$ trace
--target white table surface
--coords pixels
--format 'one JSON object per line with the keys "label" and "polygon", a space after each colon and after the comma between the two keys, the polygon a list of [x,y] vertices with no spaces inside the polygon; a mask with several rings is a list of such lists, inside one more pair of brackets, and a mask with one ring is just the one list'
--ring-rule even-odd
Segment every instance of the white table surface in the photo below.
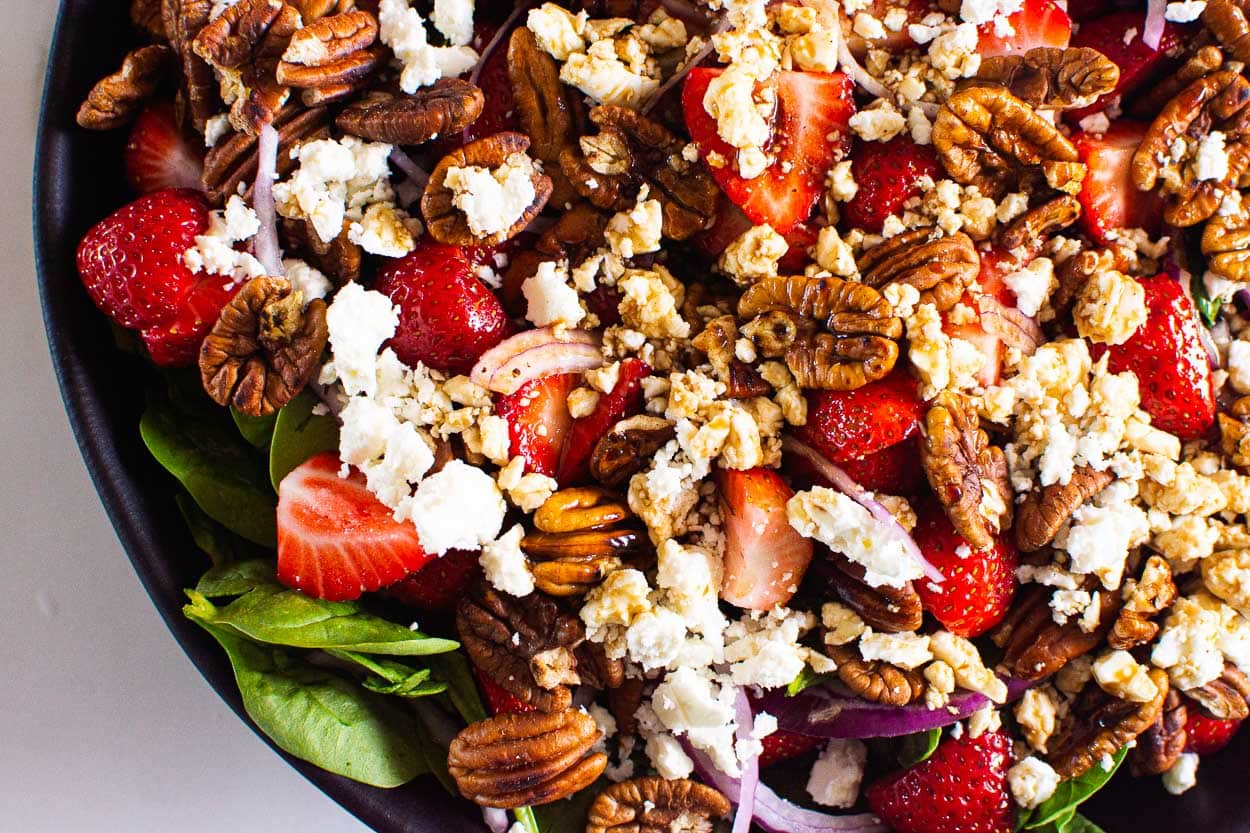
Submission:
{"label": "white table surface", "polygon": [[56,3],[0,0],[0,69],[0,111],[6,118],[0,133],[0,251],[5,296],[0,308],[0,479],[0,715],[0,833],[247,833],[258,832],[342,833],[366,829],[274,755],[218,699],[169,635],[131,570],[94,491],[70,433],[53,376],[36,291],[30,227],[30,183],[36,116]]}

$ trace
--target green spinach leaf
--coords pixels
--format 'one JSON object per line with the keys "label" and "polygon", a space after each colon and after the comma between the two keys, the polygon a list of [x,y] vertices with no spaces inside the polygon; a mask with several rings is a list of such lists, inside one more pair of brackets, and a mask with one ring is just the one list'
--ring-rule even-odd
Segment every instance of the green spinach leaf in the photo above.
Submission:
{"label": "green spinach leaf", "polygon": [[899,763],[904,768],[913,766],[926,760],[935,752],[941,740],[942,731],[939,727],[923,732],[919,732],[903,737],[898,757]]}
{"label": "green spinach leaf", "polygon": [[1079,777],[1061,782],[1052,796],[1025,816],[1020,827],[1025,830],[1041,829],[1050,824],[1057,823],[1064,823],[1065,818],[1070,818],[1080,804],[1089,798],[1110,780],[1125,759],[1128,749],[1124,747],[1112,757],[1112,766],[1106,770],[1100,765],[1096,765]]}
{"label": "green spinach leaf", "polygon": [[446,695],[465,723],[472,723],[486,719],[488,715],[482,702],[468,662],[461,653],[446,653],[428,657],[426,662],[433,669],[435,678],[447,684]]}
{"label": "green spinach leaf", "polygon": [[277,415],[270,445],[269,466],[269,476],[273,487],[276,491],[281,481],[288,473],[319,452],[337,450],[339,439],[338,423],[332,416],[313,414],[317,400],[310,392],[304,391],[280,410]]}
{"label": "green spinach leaf", "polygon": [[1056,833],[1106,833],[1098,825],[1078,813],[1074,813],[1065,827],[1061,830],[1057,830]]}
{"label": "green spinach leaf", "polygon": [[257,645],[205,620],[195,604],[184,607],[184,614],[203,627],[225,649],[232,666],[246,712],[260,730],[287,753],[329,771],[369,785],[386,788],[400,786],[426,771],[424,756],[413,739],[417,730],[410,716],[383,697],[365,691],[344,678],[310,664],[285,651]]}
{"label": "green spinach leaf", "polygon": [[1209,328],[1214,326],[1217,320],[1223,304],[1220,298],[1211,298],[1201,274],[1194,274],[1190,281],[1190,288],[1195,307],[1199,313],[1204,324]]}
{"label": "green spinach leaf", "polygon": [[828,680],[833,679],[836,675],[828,674],[820,674],[815,671],[809,666],[805,665],[803,669],[799,674],[787,687],[787,696],[792,697],[800,693],[804,690],[815,685],[821,684]]}
{"label": "green spinach leaf", "polygon": [[423,697],[444,692],[447,687],[445,683],[430,679],[431,672],[429,668],[416,669],[402,663],[353,651],[331,649],[327,652],[342,660],[353,663],[373,673],[361,682],[365,688],[380,694],[410,698]]}
{"label": "green spinach leaf", "polygon": [[566,799],[532,808],[532,813],[541,833],[581,833],[585,830],[590,806],[594,799],[604,787],[603,779]]}
{"label": "green spinach leaf", "polygon": [[266,553],[265,549],[232,532],[208,516],[188,494],[182,493],[175,496],[175,501],[187,525],[198,548],[207,554],[214,567],[225,565],[230,563],[263,557]]}
{"label": "green spinach leaf", "polygon": [[222,565],[212,568],[202,576],[196,586],[195,591],[210,599],[243,595],[259,587],[280,588],[275,576],[273,563],[263,560],[247,560]]}
{"label": "green spinach leaf", "polygon": [[277,416],[277,411],[264,416],[255,417],[245,414],[232,407],[229,410],[234,422],[242,436],[252,445],[258,449],[265,449],[270,443],[272,437]]}
{"label": "green spinach leaf", "polygon": [[156,460],[179,480],[206,515],[250,541],[271,548],[276,545],[276,499],[266,480],[264,469],[232,431],[223,426],[219,420],[174,409],[170,404],[153,399],[149,404],[140,422],[140,433],[145,444]]}

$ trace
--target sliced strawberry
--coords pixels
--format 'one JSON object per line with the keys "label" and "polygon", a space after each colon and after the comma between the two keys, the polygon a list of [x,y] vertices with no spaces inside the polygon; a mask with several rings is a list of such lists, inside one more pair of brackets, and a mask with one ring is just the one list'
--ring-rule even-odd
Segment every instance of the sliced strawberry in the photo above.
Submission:
{"label": "sliced strawberry", "polygon": [[1113,100],[1126,101],[1137,91],[1147,89],[1149,84],[1166,74],[1175,57],[1182,49],[1188,27],[1169,22],[1165,24],[1158,50],[1147,46],[1142,39],[1145,28],[1145,13],[1140,10],[1117,12],[1082,23],[1072,38],[1072,46],[1094,48],[1119,66],[1119,79],[1114,89],[1087,107],[1073,110],[1065,115],[1069,123],[1074,125],[1089,114],[1102,111]]}
{"label": "sliced strawberry", "polygon": [[921,492],[925,485],[925,474],[920,462],[919,452],[914,438],[903,441],[860,458],[841,462],[840,466],[854,481],[867,490],[892,495],[908,496]]}
{"label": "sliced strawberry", "polygon": [[1022,7],[1005,19],[1012,31],[1000,33],[996,22],[991,21],[978,26],[978,51],[983,58],[999,55],[1023,54],[1031,49],[1039,47],[1052,47],[1063,48],[1068,46],[1072,32],[1071,18],[1054,0],[1024,0]]}
{"label": "sliced strawberry", "polygon": [[758,766],[763,768],[800,756],[817,748],[825,742],[823,738],[809,736],[778,730],[761,739],[763,749],[758,758]]}
{"label": "sliced strawberry", "polygon": [[724,571],[721,598],[736,606],[752,610],[767,610],[787,603],[796,591],[811,561],[813,550],[813,542],[796,532],[787,520],[786,503],[795,493],[775,471],[761,467],[749,470],[719,469],[716,474],[725,529]]}
{"label": "sliced strawberry", "polygon": [[759,176],[747,181],[737,174],[735,149],[719,138],[715,120],[706,112],[702,101],[710,83],[723,70],[698,67],[689,73],[683,88],[682,101],[688,131],[705,157],[714,152],[726,161],[722,167],[710,166],[710,172],[729,198],[756,224],[767,223],[783,235],[808,216],[823,192],[825,178],[832,165],[844,157],[849,145],[849,120],[854,111],[853,84],[841,73],[780,72],[777,76],[777,105],[770,148],[765,149],[777,160]]}
{"label": "sliced strawberry", "polygon": [[902,213],[903,203],[921,193],[919,180],[926,176],[936,181],[942,178],[943,172],[936,153],[931,145],[918,145],[909,136],[899,136],[887,142],[866,142],[857,140],[851,151],[852,168],[858,189],[854,197],[842,207],[841,214],[845,228],[860,228],[873,233],[879,233],[887,216]]}
{"label": "sliced strawberry", "polygon": [[1211,371],[1193,305],[1178,282],[1165,274],[1139,280],[1146,294],[1147,321],[1125,344],[1109,347],[1093,344],[1092,353],[1096,359],[1106,352],[1110,352],[1109,369],[1113,372],[1133,371],[1138,377],[1142,408],[1151,415],[1153,426],[1187,440],[1199,437],[1211,426],[1215,418],[1215,404]]}
{"label": "sliced strawberry", "polygon": [[147,107],[134,122],[123,155],[127,179],[132,189],[140,195],[167,188],[185,188],[198,190],[202,188],[203,148],[189,138],[178,126],[172,100],[161,100]]}
{"label": "sliced strawberry", "polygon": [[411,366],[421,362],[433,368],[451,373],[468,373],[479,357],[509,334],[511,325],[499,300],[481,281],[472,270],[473,263],[464,249],[423,240],[403,258],[391,261],[383,267],[373,288],[389,297],[399,308],[399,324],[395,335],[387,343],[401,360]]}
{"label": "sliced strawberry", "polygon": [[802,222],[795,225],[789,232],[784,235],[789,248],[778,262],[778,269],[782,274],[801,273],[806,265],[813,261],[808,251],[816,244],[820,228],[809,222]]}
{"label": "sliced strawberry", "polygon": [[[944,320],[943,330],[948,336],[966,341],[976,346],[984,357],[981,367],[976,376],[978,383],[987,387],[997,384],[1000,378],[1003,353],[1003,343],[999,337],[987,331],[980,322],[979,312],[975,320],[954,324]],[[974,298],[973,303],[969,305],[973,310],[977,309]]]}
{"label": "sliced strawberry", "polygon": [[462,550],[450,550],[442,556],[434,559],[421,569],[388,588],[387,594],[405,604],[424,611],[448,611],[455,607],[466,589],[479,573],[479,556],[477,552]]}
{"label": "sliced strawberry", "polygon": [[1012,741],[1003,732],[985,732],[974,739],[968,732],[957,738],[948,736],[928,759],[909,768],[883,777],[868,788],[866,795],[869,806],[895,833],[1011,833],[1015,814],[1007,787],[1006,772],[1011,763]]}
{"label": "sliced strawberry", "polygon": [[1078,195],[1082,208],[1080,222],[1084,231],[1103,246],[1112,243],[1108,231],[1130,228],[1140,228],[1157,237],[1162,224],[1163,202],[1156,191],[1144,192],[1137,189],[1132,180],[1131,161],[1145,133],[1147,125],[1128,121],[1116,121],[1105,134],[1075,133],[1071,138],[1088,170]]}
{"label": "sliced strawberry", "polygon": [[813,391],[808,394],[808,419],[806,425],[795,429],[797,437],[812,446],[832,461],[839,464],[866,456],[900,442],[917,433],[924,409],[917,393],[915,380],[904,370],[899,369],[882,379],[851,391]]}
{"label": "sliced strawberry", "polygon": [[627,358],[620,363],[618,381],[610,393],[602,394],[593,412],[572,422],[565,439],[563,451],[557,469],[556,479],[563,485],[584,481],[590,477],[589,462],[596,444],[620,420],[641,412],[643,405],[642,379],[650,375],[652,369],[638,358]]}
{"label": "sliced strawberry", "polygon": [[513,393],[499,398],[495,404],[495,413],[508,421],[511,442],[510,455],[524,457],[527,470],[553,477],[557,471],[572,421],[567,402],[568,394],[581,383],[581,375],[576,373],[553,375],[532,380]]}
{"label": "sliced strawberry", "polygon": [[1185,751],[1203,755],[1209,755],[1219,751],[1229,744],[1244,720],[1237,719],[1219,719],[1211,716],[1195,702],[1187,698],[1187,720],[1185,728],[1187,738]]}
{"label": "sliced strawberry", "polygon": [[279,484],[277,516],[277,578],[283,583],[310,596],[331,601],[350,600],[395,583],[429,563],[431,557],[422,548],[413,524],[395,520],[392,510],[380,502],[367,488],[365,477],[354,469],[346,479],[339,476],[341,463],[336,453],[320,452],[288,474]]}
{"label": "sliced strawberry", "polygon": [[1018,552],[1008,536],[998,535],[989,551],[975,550],[955,531],[942,508],[934,501],[925,501],[917,508],[918,522],[912,535],[924,555],[942,574],[945,580],[941,583],[918,581],[915,588],[924,606],[947,630],[965,637],[979,636],[1000,622],[1007,612],[1015,592],[1015,569],[1018,564]]}
{"label": "sliced strawberry", "polygon": [[496,683],[480,669],[474,668],[474,675],[487,705],[489,711],[492,715],[509,714],[514,714],[537,711],[537,706],[524,702]]}

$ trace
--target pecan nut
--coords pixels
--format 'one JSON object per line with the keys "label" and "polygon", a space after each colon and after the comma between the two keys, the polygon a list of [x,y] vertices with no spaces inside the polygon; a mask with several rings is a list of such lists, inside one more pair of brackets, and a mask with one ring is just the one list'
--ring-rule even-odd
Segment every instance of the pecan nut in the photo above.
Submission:
{"label": "pecan nut", "polygon": [[1163,707],[1157,719],[1149,728],[1139,735],[1129,759],[1131,771],[1137,776],[1160,775],[1170,769],[1184,752],[1188,739],[1186,728],[1188,720],[1188,711],[1185,703],[1175,690],[1170,690],[1165,698]]}
{"label": "pecan nut", "polygon": [[1162,713],[1169,688],[1167,672],[1153,667],[1148,673],[1157,690],[1156,696],[1150,701],[1138,703],[1117,699],[1107,694],[1095,685],[1087,686],[1078,698],[1052,752],[1047,755],[1047,761],[1063,779],[1077,778],[1099,763],[1107,756],[1113,755],[1155,724]]}
{"label": "pecan nut", "polygon": [[182,103],[188,112],[192,126],[197,130],[204,131],[207,120],[218,111],[220,103],[217,83],[210,65],[194,52],[192,45],[195,38],[208,22],[213,5],[212,0],[162,0],[161,11],[164,30],[172,45],[179,55],[183,79],[181,91]]}
{"label": "pecan nut", "polygon": [[[1250,468],[1250,426],[1244,418],[1239,419],[1224,413],[1218,413],[1217,417],[1221,441],[1221,450],[1229,459],[1233,466],[1243,470]],[[1250,400],[1245,403],[1250,406]]]}
{"label": "pecan nut", "polygon": [[1058,317],[1068,312],[1090,278],[1102,272],[1111,271],[1128,272],[1134,264],[1126,250],[1118,246],[1112,246],[1107,248],[1084,250],[1062,262],[1056,269],[1056,277],[1058,285],[1051,297],[1051,305]]}
{"label": "pecan nut", "polygon": [[535,712],[499,715],[470,725],[460,732],[451,743],[448,752],[448,769],[463,796],[479,805],[507,809],[545,804],[570,796],[593,783],[607,766],[607,755],[591,750],[602,736],[592,717],[581,710],[566,709],[553,713]]}
{"label": "pecan nut", "polygon": [[931,230],[920,228],[903,232],[864,252],[858,265],[864,282],[879,289],[891,284],[904,284],[912,286],[920,292],[922,303],[932,303],[940,312],[949,309],[958,302],[980,271],[980,258],[971,238],[962,232],[931,239]]}
{"label": "pecan nut", "polygon": [[378,21],[370,12],[358,10],[317,19],[292,34],[276,68],[276,79],[280,83],[296,87],[321,87],[359,83],[383,62],[383,52],[372,48],[378,36]]}
{"label": "pecan nut", "polygon": [[1159,633],[1159,625],[1152,620],[1172,604],[1177,594],[1171,568],[1165,559],[1157,555],[1150,555],[1143,565],[1140,578],[1124,591],[1125,602],[1108,636],[1108,643],[1112,648],[1128,650],[1150,642]]}
{"label": "pecan nut", "polygon": [[1076,222],[1081,213],[1081,205],[1077,199],[1069,195],[1061,195],[1027,211],[997,232],[997,244],[1009,251],[1022,249],[1031,256],[1039,253],[1042,247],[1051,236]]}
{"label": "pecan nut", "polygon": [[328,242],[322,241],[309,219],[283,218],[280,227],[283,243],[286,249],[297,252],[340,286],[359,279],[363,257],[361,247],[349,240],[350,221],[344,220],[343,229],[336,238]]}
{"label": "pecan nut", "polygon": [[96,83],[78,110],[75,118],[80,127],[96,130],[107,130],[122,126],[137,116],[139,109],[156,91],[172,56],[170,48],[163,45],[152,45],[136,49],[127,54],[118,70]]}
{"label": "pecan nut", "polygon": [[1038,680],[1053,674],[1073,659],[1089,652],[1102,642],[1111,626],[1120,605],[1120,596],[1112,591],[1097,593],[1099,618],[1097,627],[1091,632],[1084,631],[1075,617],[1062,626],[1055,622],[1049,604],[1049,588],[1040,585],[1031,587],[1021,592],[1016,603],[993,634],[993,641],[1005,650],[1002,664],[1009,674],[1027,680]]}
{"label": "pecan nut", "polygon": [[726,385],[725,397],[732,399],[745,399],[769,394],[772,389],[759,373],[750,365],[736,358],[735,354],[738,331],[735,316],[723,315],[708,321],[702,332],[692,340],[691,345],[696,349],[706,354],[717,379]]}
{"label": "pecan nut", "polygon": [[658,450],[675,437],[675,426],[669,421],[660,417],[643,414],[620,421],[595,444],[590,461],[590,473],[597,481],[608,486],[619,486],[648,465]]}
{"label": "pecan nut", "polygon": [[281,14],[283,6],[282,0],[241,0],[227,8],[202,28],[192,43],[192,49],[203,59],[219,69],[237,69],[252,59],[262,39]]}
{"label": "pecan nut", "polygon": [[1209,219],[1204,228],[1201,240],[1201,249],[1207,260],[1207,268],[1231,281],[1250,281],[1250,219],[1242,214],[1217,215]]}
{"label": "pecan nut", "polygon": [[1245,63],[1250,61],[1250,22],[1247,15],[1250,10],[1245,0],[1209,0],[1201,15],[1202,22],[1230,55],[1238,61]]}
{"label": "pecan nut", "polygon": [[729,800],[716,789],[686,779],[672,780],[651,776],[622,782],[609,787],[596,797],[589,810],[586,833],[664,833],[710,829],[710,820],[728,817],[731,807]]}
{"label": "pecan nut", "polygon": [[[237,131],[215,144],[206,154],[201,179],[204,189],[213,201],[219,203],[238,191],[241,185],[254,181],[258,166],[258,139],[256,135],[243,131]],[[279,149],[277,161],[277,172],[280,177],[289,173],[296,164],[289,152],[301,143],[328,136],[330,113],[326,108],[304,109],[294,103],[285,107],[274,117],[273,124],[279,135]]]}
{"label": "pecan nut", "polygon": [[1015,533],[1017,547],[1024,552],[1034,552],[1049,544],[1063,525],[1079,507],[1111,483],[1114,478],[1110,471],[1097,471],[1088,465],[1076,468],[1067,484],[1056,483],[1032,490],[1019,505],[1016,512]]}
{"label": "pecan nut", "polygon": [[261,416],[273,413],[288,402],[306,386],[318,364],[328,340],[325,301],[316,298],[303,308],[302,293],[293,289],[285,278],[259,277],[248,282],[222,310],[219,318],[201,345],[199,367],[204,388],[211,398],[220,405],[229,405],[248,416]]}
{"label": "pecan nut", "polygon": [[1220,677],[1202,686],[1188,690],[1184,693],[1199,704],[1210,716],[1220,720],[1243,720],[1250,715],[1250,679],[1234,665],[1227,664]]}
{"label": "pecan nut", "polygon": [[857,613],[864,622],[875,630],[882,632],[915,632],[923,622],[923,610],[921,600],[910,581],[898,588],[885,585],[875,587],[865,582],[865,568],[837,553],[831,553],[830,560],[834,567],[831,578],[835,590],[843,602]]}
{"label": "pecan nut", "polygon": [[533,153],[540,160],[558,165],[561,153],[572,144],[575,126],[580,120],[579,103],[575,97],[566,93],[559,79],[559,68],[553,59],[539,47],[535,35],[527,27],[519,27],[511,34],[507,55],[507,67],[518,117],[523,131],[530,139]]}
{"label": "pecan nut", "polygon": [[421,210],[430,234],[437,241],[451,245],[496,245],[514,236],[525,228],[540,212],[551,195],[553,186],[551,179],[534,166],[531,180],[534,192],[533,200],[507,229],[483,236],[474,233],[464,212],[455,205],[455,195],[446,182],[450,168],[497,168],[526,153],[530,140],[521,133],[506,131],[474,141],[444,156],[434,169],[421,199]]}
{"label": "pecan nut", "polygon": [[990,84],[1000,85],[1034,109],[1070,109],[1084,107],[1094,103],[1099,97],[1114,90],[1119,80],[1119,67],[1099,51],[1086,47],[1055,48],[1051,47],[1036,47],[1023,54],[995,56],[983,59],[974,81],[976,85]]}
{"label": "pecan nut", "polygon": [[133,24],[148,35],[158,40],[169,40],[169,36],[165,31],[161,0],[131,0],[129,10],[130,19]]}
{"label": "pecan nut", "polygon": [[983,550],[993,546],[995,534],[1011,524],[1011,491],[1005,457],[1001,449],[989,443],[988,434],[980,428],[976,405],[969,397],[950,391],[943,391],[936,398],[925,416],[921,460],[928,479],[953,526],[973,547]]}
{"label": "pecan nut", "polygon": [[457,607],[456,627],[466,653],[476,667],[520,700],[546,712],[556,712],[568,708],[572,701],[569,685],[580,683],[574,652],[585,636],[580,620],[575,616],[562,612],[554,600],[536,593],[521,599],[497,592],[490,586],[479,584],[468,592]]}
{"label": "pecan nut", "polygon": [[926,685],[924,679],[918,671],[898,667],[880,660],[865,661],[852,645],[826,646],[825,651],[837,664],[837,674],[840,680],[856,695],[866,700],[884,705],[902,707],[917,700],[924,695]]}
{"label": "pecan nut", "polygon": [[351,11],[355,6],[355,0],[291,0],[292,5],[300,12],[302,20],[307,24],[329,15]]}
{"label": "pecan nut", "polygon": [[442,78],[432,86],[419,89],[415,94],[396,97],[383,93],[375,94],[348,105],[336,118],[335,125],[346,133],[373,141],[410,145],[421,144],[437,137],[461,132],[476,120],[481,113],[485,102],[483,93],[478,87],[460,79]]}
{"label": "pecan nut", "polygon": [[865,284],[828,277],[795,276],[767,278],[754,284],[738,299],[737,317],[756,325],[752,336],[748,325],[743,329],[767,358],[782,357],[800,387],[840,390],[855,389],[885,376],[895,365],[899,349],[897,340],[902,334],[902,323],[887,300],[877,290]]}

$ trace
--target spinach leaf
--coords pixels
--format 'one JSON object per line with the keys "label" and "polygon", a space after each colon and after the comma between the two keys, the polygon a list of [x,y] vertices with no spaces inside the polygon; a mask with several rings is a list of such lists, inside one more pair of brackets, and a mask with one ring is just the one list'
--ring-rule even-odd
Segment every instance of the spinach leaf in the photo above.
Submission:
{"label": "spinach leaf", "polygon": [[823,683],[828,680],[832,679],[836,675],[828,674],[820,674],[815,671],[809,666],[805,665],[803,669],[795,679],[788,684],[787,689],[787,696],[793,697],[809,687]]}
{"label": "spinach leaf", "polygon": [[204,574],[196,585],[195,591],[210,599],[243,595],[259,587],[268,587],[275,588],[279,586],[274,574],[274,566],[270,562],[262,560],[246,560],[214,567]]}
{"label": "spinach leaf", "polygon": [[517,808],[511,811],[517,825],[520,825],[524,833],[542,833],[534,808],[528,806]]}
{"label": "spinach leaf", "polygon": [[269,444],[272,437],[277,416],[277,412],[259,417],[250,416],[230,407],[230,413],[237,428],[246,441],[258,449],[265,449]]}
{"label": "spinach leaf", "polygon": [[147,407],[140,423],[140,433],[145,444],[156,460],[182,483],[200,508],[211,518],[250,541],[271,548],[276,545],[276,499],[265,478],[263,469],[233,433],[217,420],[176,410],[167,403],[154,399]]}
{"label": "spinach leaf", "polygon": [[431,672],[429,668],[417,669],[392,660],[377,658],[353,651],[331,649],[327,652],[335,657],[355,664],[373,673],[361,682],[365,688],[380,694],[411,698],[422,697],[441,693],[446,690],[446,684],[430,679]]}
{"label": "spinach leaf", "polygon": [[413,656],[452,651],[459,647],[458,642],[429,636],[365,612],[355,602],[332,602],[316,599],[277,585],[259,585],[224,607],[217,607],[197,591],[187,591],[193,607],[204,621],[258,642],[303,649],[345,649],[366,653]]}
{"label": "spinach leaf", "polygon": [[1076,812],[1071,818],[1066,827],[1055,833],[1106,833],[1101,828],[1093,822]]}
{"label": "spinach leaf", "polygon": [[291,471],[316,454],[323,451],[338,451],[339,433],[337,421],[331,415],[317,415],[312,412],[318,401],[310,392],[304,391],[280,410],[277,415],[270,444],[269,475],[273,487],[276,491],[282,479]]}
{"label": "spinach leaf", "polygon": [[460,797],[459,787],[449,773],[447,761],[449,740],[445,736],[448,732],[447,725],[451,718],[430,699],[413,700],[413,708],[417,718],[416,722],[417,731],[415,736],[425,757],[427,769],[452,797]]}
{"label": "spinach leaf", "polygon": [[310,664],[285,651],[257,645],[205,620],[195,605],[184,606],[184,614],[203,627],[225,649],[232,666],[246,712],[260,730],[287,753],[329,771],[369,785],[386,788],[400,786],[426,771],[424,757],[413,739],[416,729],[411,717],[384,698],[365,691],[342,677]]}
{"label": "spinach leaf", "polygon": [[941,740],[942,731],[939,727],[922,732],[918,732],[904,737],[898,755],[899,764],[905,768],[913,766],[926,760],[935,752]]}
{"label": "spinach leaf", "polygon": [[467,660],[459,653],[446,653],[428,657],[426,662],[433,670],[436,678],[447,684],[446,695],[465,723],[473,723],[488,718]]}
{"label": "spinach leaf", "polygon": [[1201,274],[1194,274],[1190,280],[1190,288],[1195,307],[1199,313],[1204,324],[1209,328],[1214,326],[1218,318],[1223,302],[1218,298],[1211,298]]}
{"label": "spinach leaf", "polygon": [[188,494],[181,493],[175,496],[175,501],[191,533],[196,546],[207,554],[215,567],[241,561],[259,558],[265,556],[266,550],[230,531],[207,515]]}
{"label": "spinach leaf", "polygon": [[566,799],[532,808],[532,812],[541,833],[581,833],[585,830],[590,806],[594,799],[602,790],[605,783],[601,780]]}
{"label": "spinach leaf", "polygon": [[1112,758],[1113,763],[1109,769],[1105,769],[1100,765],[1096,765],[1079,777],[1063,781],[1052,796],[1025,816],[1022,821],[1021,828],[1027,830],[1039,829],[1056,822],[1062,824],[1065,818],[1073,815],[1077,806],[1089,798],[1110,780],[1124,760],[1128,752],[1127,747],[1118,751]]}

